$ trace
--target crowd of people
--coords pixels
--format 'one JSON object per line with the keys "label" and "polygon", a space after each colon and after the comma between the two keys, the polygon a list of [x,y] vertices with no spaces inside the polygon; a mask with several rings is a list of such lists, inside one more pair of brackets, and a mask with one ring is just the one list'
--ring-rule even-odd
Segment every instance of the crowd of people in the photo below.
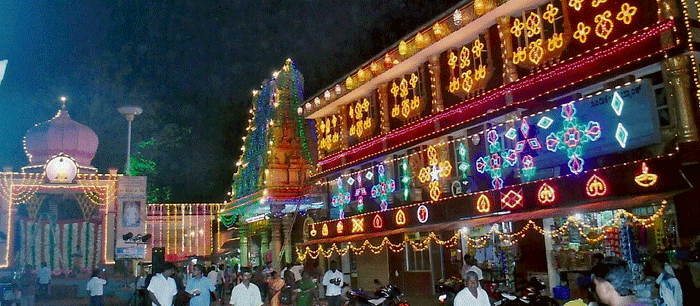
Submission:
{"label": "crowd of people", "polygon": [[343,281],[343,274],[337,269],[337,263],[333,261],[329,264],[330,269],[322,276],[314,269],[304,269],[301,264],[287,264],[279,271],[275,271],[270,264],[253,267],[245,267],[217,265],[206,268],[198,263],[191,267],[191,273],[180,273],[178,268],[171,263],[166,263],[162,269],[153,275],[140,279],[137,284],[137,288],[142,290],[142,305],[146,305],[149,299],[152,306],[178,306],[182,305],[201,306],[231,305],[236,306],[259,306],[263,305],[276,306],[294,305],[299,306],[310,306],[321,297],[328,301],[329,306],[341,306],[343,286],[348,287]]}
{"label": "crowd of people", "polygon": [[[683,293],[680,281],[676,277],[667,253],[658,253],[649,261],[646,278],[633,274],[625,260],[615,257],[605,257],[601,254],[594,254],[593,259],[593,267],[587,277],[589,281],[586,285],[589,294],[586,298],[567,302],[565,306],[573,305],[600,306],[604,305],[611,306],[683,306]],[[473,258],[469,255],[465,255],[461,272],[464,280],[465,288],[458,292],[454,300],[454,306],[491,306],[492,304],[489,294],[481,288],[482,272]]]}

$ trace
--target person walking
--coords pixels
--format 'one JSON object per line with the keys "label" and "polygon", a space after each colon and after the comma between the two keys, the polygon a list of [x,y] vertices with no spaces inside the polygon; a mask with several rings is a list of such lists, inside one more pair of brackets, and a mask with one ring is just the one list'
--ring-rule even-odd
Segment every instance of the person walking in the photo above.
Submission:
{"label": "person walking", "polygon": [[235,306],[259,306],[263,305],[261,297],[260,291],[257,285],[251,283],[251,273],[249,268],[241,268],[242,278],[242,282],[233,288],[230,299],[229,304]]}
{"label": "person walking", "polygon": [[659,285],[659,293],[660,299],[657,305],[662,306],[683,306],[683,295],[680,283],[676,277],[672,267],[669,262],[668,254],[664,253],[658,253],[653,256],[652,265],[655,272],[659,274],[655,282]]}
{"label": "person walking", "polygon": [[31,265],[27,264],[25,267],[24,272],[20,278],[18,284],[21,291],[21,295],[20,300],[22,306],[35,306],[35,297],[37,289],[38,281],[38,276],[34,275],[33,270]]}
{"label": "person walking", "polygon": [[152,302],[152,306],[172,306],[174,297],[177,293],[177,287],[175,281],[172,277],[176,270],[176,268],[172,263],[166,262],[164,265],[163,270],[152,277],[147,288],[149,296]]}
{"label": "person walking", "polygon": [[47,265],[46,261],[41,263],[41,268],[38,272],[39,294],[45,299],[50,298],[50,290],[51,272]]}
{"label": "person walking", "polygon": [[216,287],[211,282],[208,277],[203,277],[204,267],[200,264],[195,264],[193,267],[193,276],[187,283],[185,290],[191,297],[189,304],[191,306],[207,306],[211,305],[211,295],[213,294],[215,300],[217,297],[216,292]]}
{"label": "person walking", "polygon": [[326,288],[325,295],[329,306],[340,306],[340,302],[341,286],[343,283],[343,273],[337,269],[337,261],[330,261],[329,269],[324,275],[322,283]]}
{"label": "person walking", "polygon": [[466,287],[457,294],[454,299],[454,306],[491,306],[491,304],[488,295],[485,290],[481,289],[479,286],[478,274],[474,271],[467,271],[465,275]]}
{"label": "person walking", "polygon": [[316,292],[316,284],[310,277],[310,273],[304,270],[301,274],[301,280],[296,282],[296,287],[298,291],[297,300],[297,306],[311,306]]}
{"label": "person walking", "polygon": [[87,288],[86,288],[89,293],[90,299],[90,306],[103,306],[103,301],[104,287],[107,283],[106,279],[100,278],[100,269],[93,269],[90,279],[87,284]]}

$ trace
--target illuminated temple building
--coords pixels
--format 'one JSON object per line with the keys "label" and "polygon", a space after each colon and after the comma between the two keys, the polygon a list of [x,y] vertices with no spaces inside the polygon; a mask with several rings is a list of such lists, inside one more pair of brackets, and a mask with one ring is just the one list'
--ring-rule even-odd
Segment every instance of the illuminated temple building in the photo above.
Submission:
{"label": "illuminated temple building", "polygon": [[[249,112],[251,117],[243,141],[242,153],[236,164],[237,170],[233,178],[231,201],[226,203],[219,214],[222,223],[229,229],[221,240],[238,241],[230,247],[239,247],[241,265],[263,265],[270,262],[279,270],[281,262],[291,262],[294,255],[292,245],[293,225],[302,223],[301,213],[315,206],[308,180],[311,170],[311,149],[307,141],[310,127],[297,110],[303,101],[303,77],[296,68],[292,60],[287,60],[282,69],[274,74],[272,79],[263,82],[260,89],[253,92],[253,103]],[[295,233],[301,233],[302,229],[300,225]]]}
{"label": "illuminated temple building", "polygon": [[652,253],[687,247],[689,239],[700,233],[689,215],[697,195],[698,169],[698,65],[694,49],[698,44],[690,26],[697,24],[695,2],[634,0],[506,1],[479,0],[455,7],[414,32],[319,93],[307,99],[298,111],[315,126],[318,159],[310,182],[323,192],[324,208],[309,215],[315,220],[306,222],[302,241],[296,244],[297,257],[310,265],[324,265],[333,258],[341,263],[350,287],[372,288],[372,279],[395,283],[412,295],[431,294],[439,279],[458,275],[464,253],[474,256],[482,267],[485,279],[513,286],[516,278],[542,275],[551,288],[565,281],[575,287],[577,271],[589,269],[591,255],[596,252],[623,257],[639,270]]}
{"label": "illuminated temple building", "polygon": [[[29,129],[25,134],[24,147],[30,163],[19,172],[12,172],[12,168],[6,168],[0,175],[0,230],[2,234],[0,241],[0,267],[21,269],[26,263],[38,268],[45,261],[54,274],[88,271],[101,264],[113,264],[115,251],[114,236],[117,211],[116,205],[118,183],[121,176],[111,169],[109,174],[100,174],[91,164],[98,146],[98,138],[90,128],[72,120],[64,105],[54,117]],[[137,210],[135,217],[141,216]]]}

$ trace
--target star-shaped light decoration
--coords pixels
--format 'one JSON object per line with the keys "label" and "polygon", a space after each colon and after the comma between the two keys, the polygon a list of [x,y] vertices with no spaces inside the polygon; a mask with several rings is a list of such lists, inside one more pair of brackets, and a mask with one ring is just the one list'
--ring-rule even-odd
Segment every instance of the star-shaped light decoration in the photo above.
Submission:
{"label": "star-shaped light decoration", "polygon": [[452,164],[448,161],[444,161],[440,162],[438,158],[437,152],[433,145],[428,147],[427,154],[429,163],[428,166],[421,168],[419,175],[419,180],[423,183],[430,181],[429,188],[430,196],[433,201],[437,201],[441,194],[441,190],[439,181],[440,177],[448,177],[452,170]]}

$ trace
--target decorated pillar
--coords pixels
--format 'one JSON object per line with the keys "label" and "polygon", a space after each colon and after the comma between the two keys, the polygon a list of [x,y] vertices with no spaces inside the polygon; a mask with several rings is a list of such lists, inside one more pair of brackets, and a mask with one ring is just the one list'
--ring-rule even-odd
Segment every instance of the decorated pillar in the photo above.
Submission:
{"label": "decorated pillar", "polygon": [[498,28],[499,32],[499,36],[501,43],[501,49],[504,66],[503,69],[503,82],[506,84],[514,81],[518,78],[515,64],[513,62],[513,46],[511,30],[511,23],[510,21],[511,17],[506,15],[497,18]]}
{"label": "decorated pillar", "polygon": [[285,253],[284,261],[287,263],[291,263],[293,258],[292,257],[293,248],[292,247],[291,235],[293,226],[292,220],[294,215],[288,214],[282,218],[283,223],[284,233],[284,255]]}
{"label": "decorated pillar", "polygon": [[242,267],[249,266],[250,264],[248,254],[248,225],[242,224],[239,229],[240,244],[239,248],[240,252],[240,264]]}
{"label": "decorated pillar", "polygon": [[685,143],[698,142],[700,139],[698,132],[697,125],[694,118],[692,103],[696,101],[690,89],[694,87],[691,82],[690,67],[690,60],[688,55],[680,55],[668,59],[662,62],[663,73],[666,95],[674,114],[673,118],[675,127],[678,135],[678,143]]}
{"label": "decorated pillar", "polygon": [[266,260],[267,260],[266,255],[269,249],[269,241],[268,237],[269,235],[270,227],[268,227],[260,230],[261,239],[260,248],[259,246],[260,256],[260,264],[262,265],[267,263]]}
{"label": "decorated pillar", "polygon": [[444,110],[444,106],[442,97],[440,73],[441,73],[439,58],[439,54],[435,54],[428,57],[429,63],[429,70],[431,78],[432,111],[434,113],[440,112]]}
{"label": "decorated pillar", "polygon": [[378,106],[380,110],[381,121],[381,133],[384,134],[390,132],[389,117],[389,111],[390,113],[388,102],[388,83],[380,83],[377,88],[378,98]]}
{"label": "decorated pillar", "polygon": [[276,271],[280,271],[280,257],[279,255],[282,249],[281,233],[282,227],[282,218],[272,217],[270,220],[270,226],[272,233],[272,259],[273,267]]}

